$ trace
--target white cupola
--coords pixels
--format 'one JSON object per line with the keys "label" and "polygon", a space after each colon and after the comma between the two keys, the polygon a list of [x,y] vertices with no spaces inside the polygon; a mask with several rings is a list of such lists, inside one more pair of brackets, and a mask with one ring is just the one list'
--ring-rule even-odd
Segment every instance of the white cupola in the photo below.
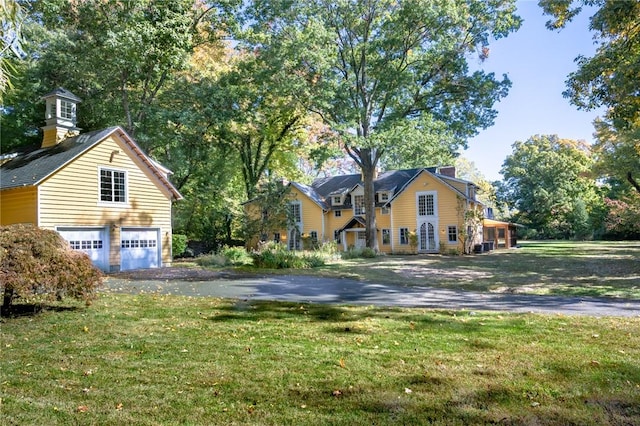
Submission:
{"label": "white cupola", "polygon": [[46,103],[46,108],[45,119],[46,125],[42,127],[43,133],[43,137],[42,148],[56,145],[68,137],[73,135],[77,135],[80,129],[76,127],[77,115],[77,105],[82,100],[64,88],[58,88],[42,97]]}

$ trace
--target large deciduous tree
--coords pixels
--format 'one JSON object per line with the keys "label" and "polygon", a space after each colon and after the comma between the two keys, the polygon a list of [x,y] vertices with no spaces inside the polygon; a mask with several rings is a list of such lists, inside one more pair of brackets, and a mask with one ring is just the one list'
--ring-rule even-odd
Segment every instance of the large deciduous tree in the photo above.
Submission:
{"label": "large deciduous tree", "polygon": [[585,142],[561,139],[554,135],[534,136],[523,142],[518,141],[513,144],[513,151],[504,161],[501,172],[504,177],[504,184],[499,190],[499,198],[510,200],[510,204],[518,210],[515,220],[537,231],[536,237],[547,238],[585,238],[590,236],[593,230],[590,221],[590,213],[596,210],[601,201],[595,182],[589,175],[593,163],[588,146]]}
{"label": "large deciduous tree", "polygon": [[[40,96],[58,86],[63,86],[84,100],[80,105],[79,126],[91,130],[119,123],[147,149],[152,143],[153,126],[149,126],[148,117],[155,105],[158,96],[175,74],[186,67],[189,58],[198,43],[220,37],[226,27],[219,12],[226,7],[227,1],[203,3],[190,0],[161,1],[157,0],[99,1],[36,0],[23,3],[26,18],[24,26],[26,55],[24,69],[20,72],[19,87],[10,100],[12,114],[32,117],[34,123],[40,123],[42,109],[32,107]],[[17,133],[26,127],[22,125],[15,128]],[[38,129],[36,125],[31,128],[32,135]],[[18,135],[6,134],[14,139]]]}
{"label": "large deciduous tree", "polygon": [[577,108],[589,110],[603,106],[609,107],[607,115],[618,129],[640,126],[640,98],[638,78],[640,74],[640,2],[633,0],[540,0],[539,2],[545,13],[553,17],[547,24],[548,29],[559,29],[564,27],[586,6],[597,7],[595,13],[590,19],[590,29],[595,32],[594,38],[599,45],[593,57],[579,56],[576,60],[579,69],[568,76],[567,89],[564,93]]}
{"label": "large deciduous tree", "polygon": [[21,42],[21,28],[22,15],[20,5],[14,0],[4,0],[0,2],[0,99],[1,102],[5,89],[11,85],[11,77],[14,67],[11,60],[21,56],[21,50],[20,46]]}
{"label": "large deciduous tree", "polygon": [[637,179],[640,174],[640,126],[633,129],[618,131],[606,121],[596,120],[595,124],[596,130],[596,141],[593,147],[596,162],[594,170],[597,175],[605,178],[614,186],[622,186],[622,189],[631,188],[640,194],[640,183]]}
{"label": "large deciduous tree", "polygon": [[366,242],[368,247],[378,249],[373,186],[376,170],[384,155],[395,145],[412,146],[405,155],[416,155],[438,140],[432,136],[446,128],[449,147],[464,145],[469,136],[492,124],[496,113],[492,108],[494,102],[506,95],[510,84],[506,76],[499,80],[492,74],[470,70],[468,61],[475,53],[479,59],[487,57],[489,40],[506,36],[519,27],[520,20],[515,14],[515,2],[508,0],[463,2],[452,0],[429,1],[355,0],[288,2],[258,0],[248,5],[247,12],[251,30],[243,35],[244,42],[264,54],[279,58],[275,63],[304,106],[320,115],[341,136],[346,151],[362,171],[365,195]]}

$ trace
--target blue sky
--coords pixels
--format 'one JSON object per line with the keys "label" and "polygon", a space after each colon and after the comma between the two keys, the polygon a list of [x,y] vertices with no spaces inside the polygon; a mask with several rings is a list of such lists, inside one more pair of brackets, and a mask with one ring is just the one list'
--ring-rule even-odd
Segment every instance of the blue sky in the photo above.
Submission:
{"label": "blue sky", "polygon": [[520,30],[506,38],[493,42],[490,46],[490,56],[481,66],[484,70],[495,72],[498,77],[506,73],[513,83],[508,96],[496,105],[498,115],[493,126],[483,131],[477,136],[469,140],[468,149],[460,152],[462,156],[474,162],[477,169],[481,171],[488,180],[501,180],[500,169],[506,156],[512,153],[512,144],[516,141],[524,141],[535,134],[556,134],[562,138],[593,141],[593,120],[603,113],[602,109],[595,111],[579,111],[562,96],[568,74],[577,69],[574,59],[580,54],[590,57],[595,51],[592,35],[588,30],[589,18],[593,13],[586,9],[562,31],[548,31],[544,23],[550,18],[543,15],[536,1],[518,1],[518,13],[524,20]]}

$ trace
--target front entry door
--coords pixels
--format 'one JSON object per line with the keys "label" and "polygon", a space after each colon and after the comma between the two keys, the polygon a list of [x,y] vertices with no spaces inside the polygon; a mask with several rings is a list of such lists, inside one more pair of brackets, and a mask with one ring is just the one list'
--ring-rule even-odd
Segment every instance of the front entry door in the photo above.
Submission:
{"label": "front entry door", "polygon": [[419,227],[418,252],[433,252],[437,251],[438,244],[437,241],[437,235],[435,231],[436,227],[435,222],[422,222]]}

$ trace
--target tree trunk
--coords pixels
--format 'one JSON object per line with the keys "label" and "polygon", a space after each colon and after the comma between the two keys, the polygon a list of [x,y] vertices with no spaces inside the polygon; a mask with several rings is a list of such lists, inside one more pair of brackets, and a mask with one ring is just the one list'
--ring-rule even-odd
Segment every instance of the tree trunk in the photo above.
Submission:
{"label": "tree trunk", "polygon": [[627,174],[627,179],[630,184],[640,193],[640,185],[633,177],[631,172],[629,171]]}
{"label": "tree trunk", "polygon": [[376,171],[377,161],[374,161],[374,156],[371,149],[362,149],[361,154],[361,166],[364,188],[365,223],[366,229],[366,243],[367,247],[373,249],[376,253],[380,251],[377,238],[377,229],[375,210],[375,195],[374,182]]}
{"label": "tree trunk", "polygon": [[14,292],[13,288],[5,287],[3,297],[3,303],[0,309],[4,312],[8,312],[10,309],[13,300]]}

